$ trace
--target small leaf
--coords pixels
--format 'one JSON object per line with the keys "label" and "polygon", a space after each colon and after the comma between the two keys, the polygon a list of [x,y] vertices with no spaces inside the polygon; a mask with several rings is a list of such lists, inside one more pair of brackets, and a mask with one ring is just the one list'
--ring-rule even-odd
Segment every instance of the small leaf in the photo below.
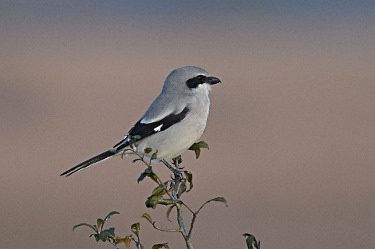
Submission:
{"label": "small leaf", "polygon": [[115,227],[111,227],[106,229],[103,231],[108,231],[109,234],[113,237],[115,237]]}
{"label": "small leaf", "polygon": [[130,235],[128,236],[127,236],[123,238],[122,238],[118,236],[116,236],[115,241],[115,245],[122,243],[124,243],[127,248],[130,248],[131,238],[132,236]]}
{"label": "small leaf", "polygon": [[144,149],[144,153],[147,154],[149,154],[152,150],[153,149],[148,147]]}
{"label": "small leaf", "polygon": [[196,159],[198,159],[200,155],[201,150],[199,149],[201,148],[197,148],[194,150],[196,157]]}
{"label": "small leaf", "polygon": [[147,208],[155,208],[157,204],[157,202],[160,198],[161,200],[161,196],[151,196],[146,200],[145,204]]}
{"label": "small leaf", "polygon": [[131,239],[131,235],[127,236],[126,235],[124,242],[124,243],[127,248],[130,248]]}
{"label": "small leaf", "polygon": [[146,174],[143,172],[142,172],[137,180],[137,184],[138,183],[144,180],[144,178],[148,175]]}
{"label": "small leaf", "polygon": [[131,229],[133,233],[137,236],[139,236],[140,224],[141,223],[135,223],[131,225]]}
{"label": "small leaf", "polygon": [[144,172],[147,174],[149,174],[153,173],[152,168],[153,167],[150,167],[146,168]]}
{"label": "small leaf", "polygon": [[186,186],[185,182],[181,182],[181,183],[178,190],[177,197],[177,198],[181,198],[180,197],[186,190],[187,189]]}
{"label": "small leaf", "polygon": [[157,152],[159,151],[156,151],[156,152],[152,154],[151,159],[152,160],[156,159],[157,157]]}
{"label": "small leaf", "polygon": [[164,244],[158,244],[152,245],[154,246],[150,249],[159,249],[163,247],[167,249],[169,249],[169,247],[167,243],[162,243]]}
{"label": "small leaf", "polygon": [[141,217],[141,218],[145,218],[146,219],[152,224],[153,222],[151,217],[148,213],[144,213]]}
{"label": "small leaf", "polygon": [[116,211],[112,211],[104,218],[104,222],[106,222],[112,215],[116,214],[120,214],[120,213]]}
{"label": "small leaf", "polygon": [[168,221],[172,222],[169,217],[172,210],[175,206],[175,205],[176,204],[172,205],[169,207],[168,208],[166,214],[166,218],[167,216]]}
{"label": "small leaf", "polygon": [[152,195],[152,196],[155,195],[159,195],[161,196],[165,194],[166,193],[165,189],[167,188],[168,184],[168,182],[164,182],[166,183],[163,183],[163,185],[160,185],[153,190]]}
{"label": "small leaf", "polygon": [[115,239],[115,243],[116,245],[120,243],[123,243],[124,242],[124,238],[122,238],[118,236],[116,236]]}
{"label": "small leaf", "polygon": [[194,151],[196,155],[196,159],[199,158],[201,150],[199,149],[204,148],[210,149],[209,148],[208,144],[203,141],[199,141],[201,142],[195,143],[188,149]]}
{"label": "small leaf", "polygon": [[153,172],[148,175],[147,176],[155,182],[158,183],[157,177]]}
{"label": "small leaf", "polygon": [[184,174],[186,179],[189,183],[189,189],[186,191],[188,192],[193,188],[193,184],[192,179],[193,181],[193,176],[191,172],[187,171],[184,171]]}
{"label": "small leaf", "polygon": [[81,223],[73,226],[73,231],[78,227],[82,226],[86,226],[89,227],[95,231],[97,231],[93,225],[86,223]]}
{"label": "small leaf", "polygon": [[248,249],[260,249],[260,241],[257,241],[254,235],[247,233],[243,234],[244,237],[246,237],[246,242]]}
{"label": "small leaf", "polygon": [[97,221],[97,226],[99,230],[102,226],[103,226],[104,222],[102,219],[98,218]]}
{"label": "small leaf", "polygon": [[174,204],[173,200],[169,199],[161,199],[157,201],[157,204],[165,205],[169,205]]}
{"label": "small leaf", "polygon": [[104,243],[108,238],[109,232],[106,230],[104,230],[100,232],[99,235],[100,241],[101,239]]}
{"label": "small leaf", "polygon": [[192,145],[191,146],[189,149],[190,150],[194,150],[198,148],[205,148],[209,149],[209,147],[207,143],[203,141],[201,141],[196,143],[195,143]]}
{"label": "small leaf", "polygon": [[222,202],[223,203],[228,207],[228,205],[226,199],[223,197],[218,197],[214,198],[206,202],[206,203],[214,201],[218,202]]}
{"label": "small leaf", "polygon": [[97,243],[100,239],[99,234],[91,234],[90,237],[93,236],[95,237]]}
{"label": "small leaf", "polygon": [[205,148],[209,149],[209,147],[207,143],[203,141],[202,141],[198,142],[199,149],[200,148]]}
{"label": "small leaf", "polygon": [[151,167],[147,167],[149,168],[146,168],[144,172],[143,171],[137,180],[137,183],[141,182],[146,177],[147,177],[151,178],[154,182],[158,183],[157,178],[157,177],[153,172]]}
{"label": "small leaf", "polygon": [[171,183],[170,187],[168,191],[169,193],[170,191],[170,193],[174,191],[175,187],[175,184]]}

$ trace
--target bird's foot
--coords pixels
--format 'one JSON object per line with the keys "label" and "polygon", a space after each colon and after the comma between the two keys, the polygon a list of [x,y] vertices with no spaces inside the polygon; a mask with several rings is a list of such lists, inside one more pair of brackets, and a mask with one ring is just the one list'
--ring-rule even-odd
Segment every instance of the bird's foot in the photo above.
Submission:
{"label": "bird's foot", "polygon": [[[175,177],[181,179],[183,178],[183,175],[181,171],[177,168],[175,168],[169,164],[166,160],[162,160],[163,163],[165,163],[163,164],[167,166],[169,170],[171,170]],[[175,164],[177,167],[178,165],[177,163],[177,165]]]}
{"label": "bird's foot", "polygon": [[176,166],[176,162],[179,166],[181,164],[183,160],[182,161],[182,156],[180,155],[177,157],[172,159],[173,165],[174,163]]}

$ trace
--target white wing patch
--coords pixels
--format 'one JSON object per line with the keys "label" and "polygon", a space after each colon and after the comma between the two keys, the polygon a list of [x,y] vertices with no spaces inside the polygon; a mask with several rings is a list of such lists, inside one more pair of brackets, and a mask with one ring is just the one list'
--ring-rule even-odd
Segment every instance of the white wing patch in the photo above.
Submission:
{"label": "white wing patch", "polygon": [[161,128],[162,128],[163,124],[160,125],[155,128],[154,129],[155,132],[160,132]]}

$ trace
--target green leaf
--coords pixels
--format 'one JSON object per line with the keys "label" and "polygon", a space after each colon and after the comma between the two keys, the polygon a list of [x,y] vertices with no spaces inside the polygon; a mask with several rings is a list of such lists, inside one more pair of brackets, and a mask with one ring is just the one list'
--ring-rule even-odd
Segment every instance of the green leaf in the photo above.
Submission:
{"label": "green leaf", "polygon": [[170,189],[169,187],[168,192],[170,192],[170,193],[174,191],[175,187],[175,184],[171,184]]}
{"label": "green leaf", "polygon": [[193,184],[192,179],[193,181],[193,176],[191,172],[187,171],[184,171],[184,174],[186,179],[189,183],[189,189],[186,191],[188,192],[193,188]]}
{"label": "green leaf", "polygon": [[115,239],[115,245],[122,243],[123,243],[125,238],[122,238],[118,236],[116,236]]}
{"label": "green leaf", "polygon": [[153,190],[152,195],[152,196],[156,195],[160,195],[161,196],[165,194],[166,193],[165,189],[167,188],[168,184],[168,182],[164,182],[166,183],[163,183],[163,185],[160,185]]}
{"label": "green leaf", "polygon": [[146,172],[142,172],[137,180],[137,184],[138,183],[144,180],[144,178],[148,175],[144,173]]}
{"label": "green leaf", "polygon": [[153,149],[148,147],[144,149],[144,153],[147,154],[149,154],[152,150]]}
{"label": "green leaf", "polygon": [[106,222],[112,215],[117,214],[121,214],[119,212],[115,211],[111,211],[104,219],[103,221]]}
{"label": "green leaf", "polygon": [[155,182],[158,183],[157,178],[157,177],[153,172],[151,167],[147,167],[149,168],[146,168],[144,172],[143,171],[137,180],[137,183],[141,182],[145,177],[149,177],[151,179]]}
{"label": "green leaf", "polygon": [[160,198],[161,200],[161,196],[151,196],[146,200],[145,204],[147,208],[155,208],[158,203],[157,202]]}
{"label": "green leaf", "polygon": [[152,224],[153,222],[151,217],[148,213],[144,213],[141,217],[141,218],[145,218],[147,220]]}
{"label": "green leaf", "polygon": [[172,210],[175,206],[175,205],[176,204],[172,205],[169,207],[168,208],[166,214],[166,218],[167,216],[168,221],[172,222],[169,217]]}
{"label": "green leaf", "polygon": [[115,227],[111,227],[106,229],[103,231],[108,231],[109,234],[113,237],[115,237]]}
{"label": "green leaf", "polygon": [[92,234],[88,237],[90,237],[94,236],[96,240],[97,243],[100,239],[99,236],[99,234]]}
{"label": "green leaf", "polygon": [[181,182],[181,183],[178,190],[177,197],[177,198],[181,198],[180,197],[186,190],[187,189],[186,186],[185,182]]}
{"label": "green leaf", "polygon": [[201,150],[198,148],[199,149],[195,150],[196,158],[197,160],[199,158]]}
{"label": "green leaf", "polygon": [[218,197],[214,198],[210,200],[209,199],[206,203],[212,202],[213,201],[217,202],[221,202],[225,204],[227,207],[228,205],[226,199],[223,197]]}
{"label": "green leaf", "polygon": [[154,246],[150,249],[159,249],[163,247],[167,249],[169,249],[169,247],[167,243],[162,243],[164,244],[158,244],[152,245]]}
{"label": "green leaf", "polygon": [[194,151],[196,155],[196,159],[198,159],[200,155],[201,148],[205,148],[209,149],[209,147],[207,143],[203,141],[199,141],[201,142],[195,143],[188,149]]}
{"label": "green leaf", "polygon": [[97,221],[97,225],[98,229],[102,229],[100,228],[102,227],[104,223],[103,219],[98,218]]}
{"label": "green leaf", "polygon": [[153,160],[157,158],[157,155],[158,151],[157,151],[153,153],[151,157],[151,160]]}
{"label": "green leaf", "polygon": [[139,221],[138,223],[135,223],[131,225],[131,229],[133,233],[137,236],[139,236],[140,225]]}
{"label": "green leaf", "polygon": [[97,231],[93,225],[86,223],[81,223],[73,226],[73,231],[78,227],[82,226],[86,226],[89,227],[95,231]]}
{"label": "green leaf", "polygon": [[246,237],[246,242],[248,249],[260,249],[260,241],[257,241],[254,235],[247,233],[243,234],[244,237]]}
{"label": "green leaf", "polygon": [[148,175],[149,178],[155,182],[158,183],[158,179],[156,175],[156,173],[155,175],[152,171],[152,173]]}
{"label": "green leaf", "polygon": [[174,204],[173,200],[169,199],[161,199],[157,201],[157,204],[165,205],[169,205]]}
{"label": "green leaf", "polygon": [[100,232],[99,235],[99,239],[103,241],[104,242],[108,239],[109,233],[107,230],[104,230]]}
{"label": "green leaf", "polygon": [[144,172],[147,174],[149,174],[153,173],[152,168],[153,167],[147,167]]}
{"label": "green leaf", "polygon": [[205,148],[209,149],[209,147],[207,143],[203,141],[199,141],[201,142],[194,143],[189,149],[190,150],[194,150],[198,148]]}

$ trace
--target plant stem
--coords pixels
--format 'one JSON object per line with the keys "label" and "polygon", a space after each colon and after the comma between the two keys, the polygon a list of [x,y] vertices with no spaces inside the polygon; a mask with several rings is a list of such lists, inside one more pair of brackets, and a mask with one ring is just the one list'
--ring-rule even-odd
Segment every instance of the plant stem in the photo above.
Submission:
{"label": "plant stem", "polygon": [[[171,230],[165,229],[161,229],[157,227],[153,224],[154,228],[158,230],[172,232],[179,231],[182,235],[186,243],[187,249],[193,249],[193,245],[190,239],[191,234],[194,222],[196,217],[196,213],[195,213],[183,203],[179,203],[178,194],[181,182],[181,177],[182,177],[179,166],[179,160],[177,157],[173,162],[175,169],[165,160],[161,161],[171,170],[174,175],[174,189],[173,193],[169,193],[169,192],[165,187],[164,189],[171,199],[176,203],[177,215],[177,219],[179,226],[179,230],[169,229]],[[194,217],[194,221],[193,221],[189,230],[186,228],[186,224],[183,211],[183,204],[187,207],[189,211],[193,213]],[[136,152],[135,150],[131,149],[131,151],[137,155],[142,162],[146,164],[147,167],[151,167],[151,159],[149,163],[145,161],[143,156]],[[159,186],[163,186],[163,184],[159,177],[154,173],[157,177],[158,182]]]}
{"label": "plant stem", "polygon": [[[186,245],[188,249],[193,249],[193,245],[190,239],[189,233],[186,227],[182,205],[180,203],[176,203],[177,213],[177,219],[180,229],[180,231],[185,241]],[[180,183],[180,174],[176,174],[175,172],[175,189],[173,195],[174,200],[176,201],[178,200],[177,195],[179,189]],[[177,171],[179,172],[179,164],[178,159],[176,159],[174,160],[174,164],[175,166]]]}
{"label": "plant stem", "polygon": [[188,231],[187,231],[185,222],[184,217],[182,206],[179,204],[176,205],[177,211],[177,218],[179,226],[181,230],[180,231],[183,236],[184,239],[186,243],[187,248],[189,249],[193,249],[193,245],[190,239],[190,236],[188,236]]}

